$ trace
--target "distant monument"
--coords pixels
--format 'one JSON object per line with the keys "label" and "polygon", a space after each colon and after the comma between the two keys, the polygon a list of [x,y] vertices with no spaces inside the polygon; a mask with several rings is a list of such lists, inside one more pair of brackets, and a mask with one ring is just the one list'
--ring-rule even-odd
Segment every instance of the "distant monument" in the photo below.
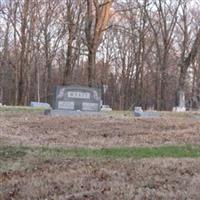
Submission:
{"label": "distant monument", "polygon": [[176,105],[173,109],[173,111],[180,112],[185,112],[186,110],[186,105],[185,96],[185,92],[181,90],[179,90],[176,95]]}
{"label": "distant monument", "polygon": [[52,106],[53,108],[54,109],[49,112],[53,115],[60,115],[58,114],[65,115],[74,114],[76,111],[81,112],[99,112],[101,108],[101,90],[97,88],[93,88],[80,86],[56,86],[55,89],[54,93]]}

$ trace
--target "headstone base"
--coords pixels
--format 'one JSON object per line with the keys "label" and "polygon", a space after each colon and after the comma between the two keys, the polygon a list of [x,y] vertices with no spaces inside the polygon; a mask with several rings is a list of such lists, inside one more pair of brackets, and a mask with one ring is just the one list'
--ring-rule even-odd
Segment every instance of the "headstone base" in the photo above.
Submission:
{"label": "headstone base", "polygon": [[52,117],[67,116],[98,116],[103,115],[103,113],[94,111],[89,112],[85,111],[73,111],[65,110],[57,109],[53,110],[47,109],[49,110],[45,110],[44,113],[45,115],[54,116]]}
{"label": "headstone base", "polygon": [[156,112],[152,112],[146,111],[144,112],[134,112],[134,116],[137,117],[147,118],[156,117],[160,117],[161,116],[160,113]]}
{"label": "headstone base", "polygon": [[185,112],[186,111],[186,107],[173,107],[173,111],[176,112]]}
{"label": "headstone base", "polygon": [[147,118],[150,117],[160,117],[160,113],[159,113],[155,111],[143,111],[141,107],[135,107],[134,110],[134,116],[137,117]]}

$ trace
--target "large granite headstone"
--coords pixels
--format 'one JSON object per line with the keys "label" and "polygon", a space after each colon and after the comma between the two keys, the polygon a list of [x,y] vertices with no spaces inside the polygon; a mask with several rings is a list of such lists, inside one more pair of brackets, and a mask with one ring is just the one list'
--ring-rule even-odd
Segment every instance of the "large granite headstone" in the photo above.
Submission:
{"label": "large granite headstone", "polygon": [[53,110],[76,111],[96,112],[100,111],[101,103],[101,93],[100,89],[78,86],[57,86],[55,89],[53,103]]}

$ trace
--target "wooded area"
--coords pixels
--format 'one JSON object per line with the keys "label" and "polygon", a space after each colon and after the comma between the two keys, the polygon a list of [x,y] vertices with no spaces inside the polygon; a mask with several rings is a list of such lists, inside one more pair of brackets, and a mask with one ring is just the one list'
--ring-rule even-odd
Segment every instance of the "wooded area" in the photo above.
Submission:
{"label": "wooded area", "polygon": [[102,88],[104,104],[108,104],[115,109],[128,109],[133,106],[152,107],[159,110],[170,110],[174,106],[177,91],[182,90],[186,92],[186,98],[200,95],[200,56],[199,52],[200,40],[200,31],[199,27],[200,19],[199,1],[192,0],[95,0],[1,0],[0,7],[0,102],[9,105],[26,105],[33,101],[43,101],[50,102],[51,100],[53,86],[73,84],[84,85]]}

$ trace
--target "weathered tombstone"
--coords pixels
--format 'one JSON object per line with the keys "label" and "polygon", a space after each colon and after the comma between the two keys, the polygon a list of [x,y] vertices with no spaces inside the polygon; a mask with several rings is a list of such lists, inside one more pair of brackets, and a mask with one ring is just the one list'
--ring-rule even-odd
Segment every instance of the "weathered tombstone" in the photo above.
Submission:
{"label": "weathered tombstone", "polygon": [[137,118],[138,117],[142,116],[143,112],[142,107],[134,107],[134,114]]}
{"label": "weathered tombstone", "polygon": [[101,107],[101,90],[96,88],[92,88],[79,86],[57,86],[54,91],[53,106],[52,104],[53,109],[50,114],[57,115],[65,115],[74,114],[74,111],[91,112],[99,112]]}
{"label": "weathered tombstone", "polygon": [[173,108],[173,111],[182,112],[186,111],[186,105],[185,96],[185,92],[181,90],[179,90],[176,95],[176,107]]}
{"label": "weathered tombstone", "polygon": [[179,92],[178,90],[178,105],[176,106],[183,108],[185,108],[185,92],[180,90]]}

